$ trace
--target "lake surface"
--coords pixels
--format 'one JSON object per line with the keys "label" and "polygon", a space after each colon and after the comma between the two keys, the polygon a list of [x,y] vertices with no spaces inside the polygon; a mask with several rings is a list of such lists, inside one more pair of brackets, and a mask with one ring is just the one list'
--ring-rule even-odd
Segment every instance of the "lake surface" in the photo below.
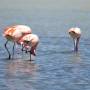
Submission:
{"label": "lake surface", "polygon": [[[54,10],[47,10],[43,11],[43,9],[35,9],[35,11],[32,9],[29,11],[25,9],[21,10],[13,9],[6,9],[2,8],[4,9],[0,9],[0,58],[0,90],[90,90],[90,40],[90,32],[89,28],[90,26],[90,12],[81,10]],[[29,55],[25,55],[27,54],[21,52],[20,47],[21,46],[16,45],[15,54],[13,58],[14,59],[9,60],[7,59],[8,55],[4,47],[5,39],[2,35],[3,31],[3,29],[9,25],[14,25],[16,24],[23,24],[27,25],[31,27],[33,32],[34,33],[38,35],[40,39],[40,41],[39,45],[37,49],[37,56],[36,56],[34,61],[30,62],[29,59]],[[79,52],[74,54],[73,49],[73,43],[71,38],[69,37],[68,33],[68,29],[72,27],[80,27],[82,31],[82,35],[80,41]],[[12,49],[12,43],[8,43],[10,44],[8,45],[10,52]]]}

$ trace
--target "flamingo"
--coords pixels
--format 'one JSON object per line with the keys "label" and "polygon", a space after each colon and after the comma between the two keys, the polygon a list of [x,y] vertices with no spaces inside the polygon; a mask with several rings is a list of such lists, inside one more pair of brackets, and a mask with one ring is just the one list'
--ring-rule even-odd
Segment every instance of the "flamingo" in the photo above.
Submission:
{"label": "flamingo", "polygon": [[35,56],[36,56],[36,49],[39,42],[39,37],[35,34],[29,34],[22,36],[22,38],[18,41],[22,46],[23,44],[23,46],[27,51],[28,49],[28,51],[30,54],[30,61],[31,59],[31,54]]}
{"label": "flamingo", "polygon": [[79,41],[81,36],[81,32],[80,28],[76,27],[74,28],[70,28],[68,32],[69,32],[70,36],[73,38],[74,44],[74,51],[76,51],[77,53],[78,49]]}
{"label": "flamingo", "polygon": [[8,42],[8,41],[12,41],[14,43],[13,48],[13,55],[14,53],[14,49],[15,43],[20,44],[18,42],[20,38],[24,35],[31,33],[32,33],[32,31],[30,27],[25,25],[12,25],[14,26],[10,26],[6,28],[5,29],[3,35],[6,39],[5,46],[4,44],[6,51],[7,49],[7,51],[9,55],[9,60],[11,57],[11,55],[9,51],[7,46]]}

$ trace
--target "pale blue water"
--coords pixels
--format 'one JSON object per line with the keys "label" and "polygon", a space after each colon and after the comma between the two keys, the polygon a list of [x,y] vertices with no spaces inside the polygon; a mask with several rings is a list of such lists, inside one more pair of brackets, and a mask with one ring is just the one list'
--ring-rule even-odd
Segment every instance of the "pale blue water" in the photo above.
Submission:
{"label": "pale blue water", "polygon": [[[43,11],[41,8],[40,11],[34,11],[32,10],[31,12],[25,9],[26,10],[18,10],[10,9],[4,10],[6,9],[0,9],[0,59],[0,90],[90,90],[90,35],[89,30],[90,18],[90,14],[88,11],[78,10],[73,10],[75,11],[69,10],[57,11],[56,9],[53,13],[53,11]],[[38,35],[40,39],[40,41],[39,45],[37,49],[37,56],[34,61],[30,62],[29,60],[28,62],[29,56],[20,52],[20,46],[16,46],[15,54],[14,59],[10,60],[6,59],[8,55],[4,47],[5,40],[3,36],[2,37],[3,30],[5,27],[14,24],[24,24],[28,25],[32,28],[33,32],[34,33]],[[77,26],[81,28],[82,32],[82,36],[80,41],[79,52],[74,54],[73,49],[73,43],[67,32],[69,28],[73,27]],[[8,46],[11,51],[12,44],[11,42]]]}

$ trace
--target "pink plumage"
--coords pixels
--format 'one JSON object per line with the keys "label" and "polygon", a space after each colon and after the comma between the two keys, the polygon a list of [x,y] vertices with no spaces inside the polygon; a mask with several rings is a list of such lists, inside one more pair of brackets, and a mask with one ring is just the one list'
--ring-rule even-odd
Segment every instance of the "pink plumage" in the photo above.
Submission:
{"label": "pink plumage", "polygon": [[14,47],[15,43],[20,44],[18,42],[22,37],[23,36],[27,34],[31,34],[32,32],[31,28],[29,26],[23,25],[12,25],[14,26],[10,26],[6,28],[5,29],[3,35],[6,39],[7,40],[5,44],[5,47],[9,55],[9,60],[11,57],[11,55],[7,47],[8,40],[9,41],[10,41],[14,42],[13,49],[13,54],[14,52]]}
{"label": "pink plumage", "polygon": [[36,49],[39,42],[39,37],[35,34],[29,34],[22,36],[22,37],[18,42],[23,45],[26,49],[30,49],[31,55],[32,53],[35,57],[36,53],[35,54],[36,50]]}
{"label": "pink plumage", "polygon": [[81,32],[80,28],[76,27],[74,28],[70,28],[68,32],[71,37],[73,38],[74,44],[74,51],[78,51],[78,47],[80,38],[81,36]]}

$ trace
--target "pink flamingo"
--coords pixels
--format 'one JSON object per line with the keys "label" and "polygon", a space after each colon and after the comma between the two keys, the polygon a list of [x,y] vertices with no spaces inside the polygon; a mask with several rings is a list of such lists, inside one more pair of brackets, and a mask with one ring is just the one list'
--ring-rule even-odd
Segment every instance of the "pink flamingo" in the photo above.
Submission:
{"label": "pink flamingo", "polygon": [[73,39],[74,43],[74,51],[78,51],[78,47],[80,38],[81,36],[81,32],[80,28],[76,28],[78,27],[69,29],[69,31],[68,31],[70,35]]}
{"label": "pink flamingo", "polygon": [[28,51],[30,54],[30,61],[31,59],[31,54],[35,56],[36,56],[36,49],[39,42],[39,37],[37,35],[33,34],[29,34],[22,36],[22,38],[18,41],[22,46],[23,44],[23,46],[27,51],[28,49]]}
{"label": "pink flamingo", "polygon": [[14,43],[13,48],[13,55],[14,53],[14,49],[15,43],[16,43],[20,44],[18,42],[20,38],[24,35],[31,33],[32,33],[32,32],[31,28],[25,25],[15,25],[13,26],[12,26],[5,28],[3,36],[6,38],[5,47],[5,48],[7,51],[9,55],[9,60],[11,57],[11,55],[7,47],[8,41],[12,41]]}

